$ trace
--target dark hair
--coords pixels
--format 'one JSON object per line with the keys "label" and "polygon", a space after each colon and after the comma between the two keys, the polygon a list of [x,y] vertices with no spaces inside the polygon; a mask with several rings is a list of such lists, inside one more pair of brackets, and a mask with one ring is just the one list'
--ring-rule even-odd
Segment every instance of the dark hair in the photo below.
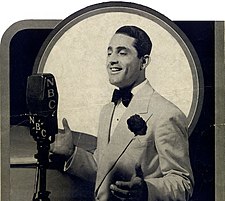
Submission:
{"label": "dark hair", "polygon": [[138,58],[140,58],[144,56],[145,55],[150,55],[150,54],[152,47],[152,43],[149,37],[145,31],[135,26],[122,26],[114,33],[117,34],[122,34],[135,38],[135,40],[134,44],[133,44],[136,49],[138,53]]}

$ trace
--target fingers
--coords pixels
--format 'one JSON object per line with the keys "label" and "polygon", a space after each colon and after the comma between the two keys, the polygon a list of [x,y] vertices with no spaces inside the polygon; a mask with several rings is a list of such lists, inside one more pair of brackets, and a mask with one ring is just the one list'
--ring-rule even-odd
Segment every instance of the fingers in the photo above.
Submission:
{"label": "fingers", "polygon": [[135,171],[136,175],[134,176],[142,178],[143,179],[144,178],[142,169],[140,164],[138,162],[135,166]]}
{"label": "fingers", "polygon": [[125,199],[125,200],[127,199],[132,200],[136,198],[137,198],[138,193],[137,190],[138,189],[132,189],[134,190],[129,189],[125,189],[118,186],[119,185],[112,185],[114,184],[110,185],[110,189],[112,194],[116,197],[121,199],[121,200]]}
{"label": "fingers", "polygon": [[130,191],[127,189],[123,189],[119,187],[116,185],[112,185],[114,184],[110,185],[110,189],[113,195],[120,198],[126,198],[130,197]]}
{"label": "fingers", "polygon": [[127,181],[116,181],[115,185],[120,188],[123,189],[128,189],[128,190],[132,188],[133,186],[133,182],[131,181],[125,182]]}
{"label": "fingers", "polygon": [[117,190],[123,192],[124,189],[124,192],[137,189],[140,188],[141,183],[142,179],[137,177],[136,178],[130,181],[116,181],[114,185],[113,183],[110,187],[112,186],[112,188],[116,188],[113,190]]}
{"label": "fingers", "polygon": [[123,189],[129,190],[133,189],[137,189],[140,188],[141,184],[142,186],[142,180],[143,182],[142,178],[138,177],[135,177],[131,179],[132,180],[127,182],[125,181],[116,181],[115,185],[120,188]]}
{"label": "fingers", "polygon": [[66,118],[63,118],[62,122],[65,133],[71,132],[71,130],[69,126],[68,122]]}
{"label": "fingers", "polygon": [[113,195],[121,199],[122,200],[128,200],[126,199],[133,200],[142,200],[138,198],[142,196],[144,182],[144,178],[142,169],[140,164],[138,162],[135,166],[135,171],[130,181],[116,181],[115,184],[110,185],[110,189]]}
{"label": "fingers", "polygon": [[55,147],[55,143],[51,143],[50,146],[50,150],[49,150],[52,154],[54,151]]}

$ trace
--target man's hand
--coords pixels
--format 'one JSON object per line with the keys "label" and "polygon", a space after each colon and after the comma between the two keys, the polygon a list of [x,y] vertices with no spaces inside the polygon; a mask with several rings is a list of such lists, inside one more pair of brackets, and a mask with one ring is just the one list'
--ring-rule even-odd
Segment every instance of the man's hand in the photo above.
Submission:
{"label": "man's hand", "polygon": [[58,134],[55,137],[55,142],[51,144],[50,151],[51,152],[56,154],[63,155],[67,158],[68,158],[73,154],[75,146],[74,147],[72,133],[68,124],[67,120],[64,117],[62,121],[63,127],[64,129],[62,130],[60,129]]}
{"label": "man's hand", "polygon": [[148,197],[148,191],[146,181],[145,183],[142,170],[140,164],[136,164],[135,169],[135,174],[132,176],[131,180],[127,182],[123,181],[116,181],[115,184],[111,184],[110,187],[112,194],[121,200],[126,201],[124,200],[143,201],[147,201]]}

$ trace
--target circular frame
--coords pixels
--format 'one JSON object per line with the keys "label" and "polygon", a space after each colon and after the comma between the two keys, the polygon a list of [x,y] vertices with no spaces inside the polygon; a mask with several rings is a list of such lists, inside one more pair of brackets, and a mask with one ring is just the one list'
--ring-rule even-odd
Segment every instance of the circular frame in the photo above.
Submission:
{"label": "circular frame", "polygon": [[189,113],[187,117],[189,125],[189,132],[192,132],[196,124],[199,117],[202,106],[203,98],[204,90],[203,92],[204,86],[202,72],[200,63],[197,55],[192,45],[189,40],[186,36],[173,22],[163,15],[152,9],[138,4],[122,2],[107,2],[93,5],[76,12],[67,18],[57,25],[46,40],[39,52],[35,62],[34,69],[33,73],[42,72],[44,71],[45,64],[52,49],[57,42],[63,35],[66,32],[72,27],[86,19],[99,14],[108,13],[125,13],[134,14],[145,18],[158,24],[169,32],[175,39],[180,45],[189,63],[191,71],[193,82],[193,97]]}

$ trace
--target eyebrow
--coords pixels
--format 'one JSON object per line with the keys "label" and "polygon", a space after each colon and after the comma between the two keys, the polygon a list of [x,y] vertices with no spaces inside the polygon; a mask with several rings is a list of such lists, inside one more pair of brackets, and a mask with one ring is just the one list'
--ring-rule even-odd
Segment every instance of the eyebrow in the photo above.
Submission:
{"label": "eyebrow", "polygon": [[[115,48],[119,51],[124,50],[128,50],[130,49],[124,46],[119,46]],[[108,51],[112,51],[113,49],[110,45],[108,48]]]}

